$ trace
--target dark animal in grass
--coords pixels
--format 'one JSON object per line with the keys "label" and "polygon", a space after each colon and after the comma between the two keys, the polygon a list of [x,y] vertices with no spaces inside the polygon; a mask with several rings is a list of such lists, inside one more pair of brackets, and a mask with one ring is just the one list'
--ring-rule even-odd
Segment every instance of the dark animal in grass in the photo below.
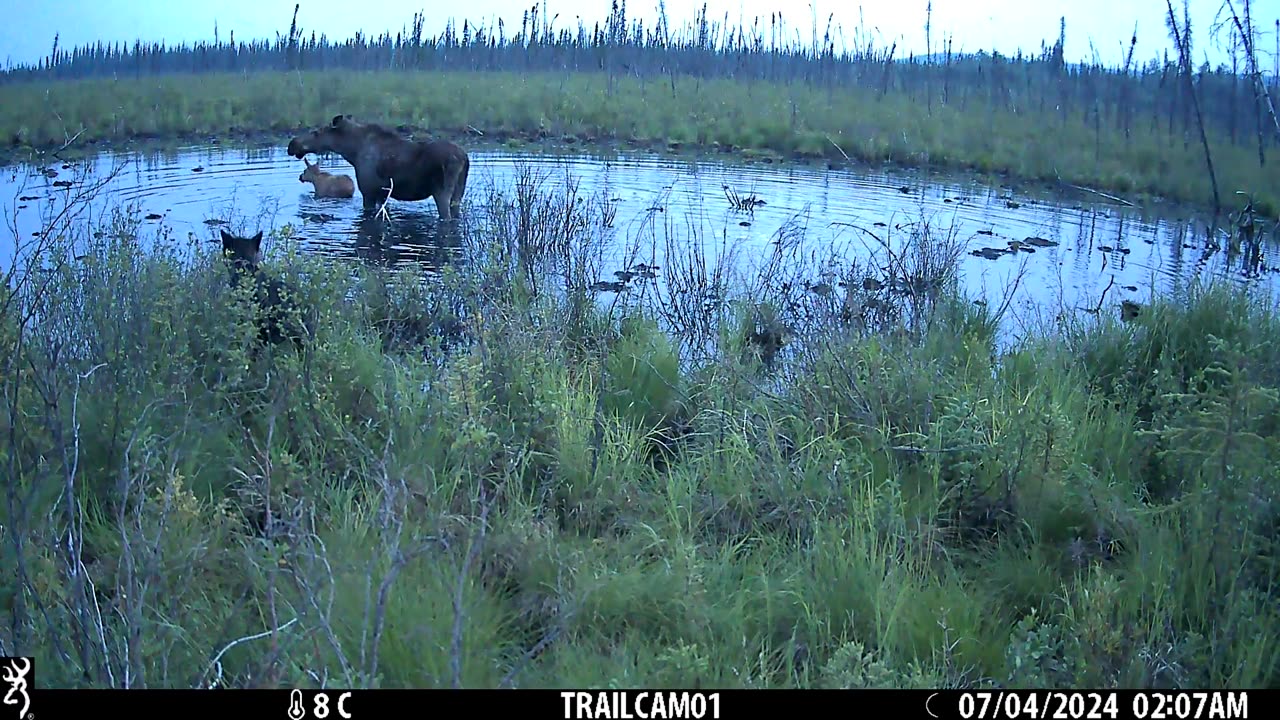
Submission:
{"label": "dark animal in grass", "polygon": [[313,334],[314,321],[311,314],[300,310],[297,290],[288,283],[260,268],[262,231],[248,238],[233,235],[222,229],[221,235],[224,254],[229,264],[231,288],[235,291],[245,283],[250,283],[249,292],[253,309],[258,316],[259,338],[261,342],[276,345],[287,340],[300,350]]}
{"label": "dark animal in grass", "polygon": [[329,125],[291,139],[287,147],[288,155],[302,159],[308,154],[336,153],[353,166],[365,209],[372,209],[385,200],[390,192],[390,198],[402,201],[418,201],[434,197],[441,219],[448,220],[458,215],[465,190],[469,169],[469,158],[466,152],[454,143],[442,140],[413,141],[380,124],[357,122],[347,115],[334,116]]}
{"label": "dark animal in grass", "polygon": [[311,182],[314,188],[315,197],[353,198],[355,188],[354,183],[349,176],[332,174],[321,170],[318,163],[313,164],[303,159],[307,166],[299,176],[299,181],[304,183]]}

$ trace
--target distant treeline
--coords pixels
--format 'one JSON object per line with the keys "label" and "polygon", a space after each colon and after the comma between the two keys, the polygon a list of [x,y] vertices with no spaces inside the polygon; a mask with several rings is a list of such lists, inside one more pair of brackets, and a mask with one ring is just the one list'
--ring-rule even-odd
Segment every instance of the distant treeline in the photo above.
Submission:
{"label": "distant treeline", "polygon": [[[848,36],[829,17],[823,28],[816,20],[806,34],[786,25],[779,12],[741,26],[709,18],[705,3],[693,23],[672,29],[660,0],[658,21],[652,26],[627,18],[625,0],[614,0],[605,22],[558,29],[544,4],[525,10],[517,32],[500,19],[494,28],[464,21],[459,29],[452,21],[438,37],[424,36],[424,14],[416,13],[410,27],[372,37],[358,33],[341,43],[302,30],[295,10],[290,30],[272,40],[238,41],[233,37],[188,45],[98,43],[69,49],[60,47],[55,36],[51,54],[32,66],[12,67],[0,74],[0,83],[153,75],[170,73],[249,72],[340,69],[370,71],[538,71],[599,72],[643,78],[712,77],[814,85],[835,91],[855,85],[882,93],[908,93],[929,113],[936,102],[1043,115],[1047,118],[1075,115],[1089,123],[1128,132],[1142,122],[1192,143],[1195,128],[1190,86],[1197,93],[1207,129],[1229,137],[1233,143],[1256,143],[1260,164],[1277,139],[1264,88],[1275,98],[1278,78],[1250,70],[1239,32],[1230,31],[1232,64],[1213,68],[1203,62],[1187,84],[1176,50],[1143,63],[1135,61],[1136,29],[1123,64],[1110,67],[1100,62],[1073,64],[1064,62],[1065,19],[1053,46],[1043,42],[1038,55],[986,53],[953,54],[950,34],[933,37],[928,17],[924,26],[930,52],[924,56],[903,55],[895,43],[885,44],[861,27]],[[1184,42],[1190,45],[1190,26],[1185,17]]]}

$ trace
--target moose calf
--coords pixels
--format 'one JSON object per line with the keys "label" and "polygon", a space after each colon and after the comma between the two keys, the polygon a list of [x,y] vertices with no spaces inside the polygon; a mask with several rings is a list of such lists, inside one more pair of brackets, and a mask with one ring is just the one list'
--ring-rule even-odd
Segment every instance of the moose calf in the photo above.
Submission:
{"label": "moose calf", "polygon": [[312,182],[314,189],[315,197],[351,198],[354,194],[354,183],[349,176],[331,174],[321,170],[318,163],[312,164],[304,159],[306,167],[299,177],[300,182]]}

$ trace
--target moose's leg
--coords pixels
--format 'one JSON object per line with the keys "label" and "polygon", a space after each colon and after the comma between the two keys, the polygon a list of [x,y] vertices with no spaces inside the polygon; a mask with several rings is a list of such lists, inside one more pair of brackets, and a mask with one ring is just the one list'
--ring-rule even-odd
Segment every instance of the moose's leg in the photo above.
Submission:
{"label": "moose's leg", "polygon": [[364,210],[369,211],[375,210],[378,202],[382,199],[384,193],[378,193],[376,186],[371,188],[362,184],[359,188],[362,200]]}
{"label": "moose's leg", "polygon": [[388,198],[388,190],[385,186],[391,183],[382,181],[376,174],[366,174],[362,176],[358,168],[355,184],[361,195],[364,211],[373,211]]}
{"label": "moose's leg", "polygon": [[461,168],[456,181],[450,203],[454,215],[457,216],[460,212],[461,203],[466,190],[467,179],[469,172],[469,158],[464,156]]}
{"label": "moose's leg", "polygon": [[461,164],[451,161],[446,161],[441,168],[441,184],[433,194],[436,201],[440,218],[444,220],[452,219],[451,202],[455,192],[461,168]]}
{"label": "moose's leg", "polygon": [[437,205],[439,215],[442,220],[451,220],[451,215],[448,197],[449,190],[442,188],[434,193],[433,197]]}

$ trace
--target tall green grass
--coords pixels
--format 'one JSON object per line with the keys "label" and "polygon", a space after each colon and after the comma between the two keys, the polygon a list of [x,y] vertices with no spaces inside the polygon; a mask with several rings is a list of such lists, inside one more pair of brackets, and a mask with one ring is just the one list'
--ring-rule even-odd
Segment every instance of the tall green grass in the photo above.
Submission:
{"label": "tall green grass", "polygon": [[[688,146],[737,154],[766,153],[833,160],[968,169],[1038,181],[1061,181],[1134,196],[1153,195],[1205,204],[1212,198],[1201,149],[1197,143],[1172,142],[1166,131],[1139,122],[1127,132],[1086,121],[1085,116],[1030,106],[1008,110],[982,104],[937,104],[927,112],[906,92],[857,87],[831,88],[728,79],[610,77],[604,74],[461,72],[434,73],[328,71],[279,73],[172,75],[136,79],[35,82],[0,85],[0,139],[13,148],[56,149],[74,137],[77,144],[145,138],[203,138],[249,132],[285,133],[322,124],[338,113],[468,138],[468,143],[511,138],[570,138],[587,142],[613,140]],[[1211,131],[1209,139],[1224,197],[1240,190],[1253,193],[1258,207],[1269,214],[1280,208],[1280,172],[1273,163],[1261,168],[1250,150]]]}
{"label": "tall green grass", "polygon": [[[670,259],[666,286],[602,303],[587,293],[603,235],[602,204],[574,193],[542,198],[515,187],[478,194],[459,237],[465,259],[429,281],[385,270],[326,264],[293,252],[287,226],[270,238],[267,264],[291,278],[319,314],[312,352],[253,351],[254,327],[226,293],[226,271],[204,244],[145,235],[126,207],[101,228],[69,218],[27,262],[41,265],[0,301],[0,460],[4,470],[0,651],[38,656],[43,686],[118,686],[601,687],[663,684],[735,687],[1272,687],[1278,680],[1275,539],[1280,320],[1268,302],[1215,286],[1148,306],[1133,323],[1094,318],[998,351],[998,318],[942,282],[927,296],[864,290],[860,268],[843,267],[839,292],[789,302],[773,274],[709,306],[697,258]],[[921,223],[900,272],[953,277],[956,250]]]}

